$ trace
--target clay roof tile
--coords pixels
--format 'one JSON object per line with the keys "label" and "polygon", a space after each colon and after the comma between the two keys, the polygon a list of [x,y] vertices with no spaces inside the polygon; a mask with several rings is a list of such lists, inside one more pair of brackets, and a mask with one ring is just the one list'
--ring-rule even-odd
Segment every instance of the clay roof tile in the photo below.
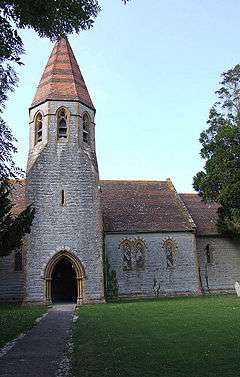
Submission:
{"label": "clay roof tile", "polygon": [[71,47],[66,37],[60,37],[56,43],[53,49],[38,86],[30,108],[37,106],[47,100],[69,100],[78,101],[93,109],[94,107],[84,80],[77,62]]}

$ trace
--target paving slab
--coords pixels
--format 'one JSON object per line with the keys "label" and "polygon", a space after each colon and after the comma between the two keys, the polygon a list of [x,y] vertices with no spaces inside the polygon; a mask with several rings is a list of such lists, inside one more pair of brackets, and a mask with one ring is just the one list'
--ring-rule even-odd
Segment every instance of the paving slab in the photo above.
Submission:
{"label": "paving slab", "polygon": [[75,304],[62,304],[53,306],[45,317],[40,320],[26,335],[18,340],[15,344],[5,355],[0,358],[0,377],[53,377],[57,376],[58,367],[63,359],[67,348],[67,344],[70,334]]}

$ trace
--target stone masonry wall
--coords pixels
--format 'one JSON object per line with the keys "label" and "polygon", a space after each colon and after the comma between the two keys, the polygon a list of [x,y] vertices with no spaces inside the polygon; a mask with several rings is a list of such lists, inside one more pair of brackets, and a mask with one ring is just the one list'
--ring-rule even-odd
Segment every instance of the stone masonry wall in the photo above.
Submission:
{"label": "stone masonry wall", "polygon": [[[28,202],[34,204],[36,212],[31,232],[29,248],[27,254],[26,279],[26,301],[33,302],[44,302],[44,271],[49,260],[59,251],[66,250],[77,256],[85,270],[86,276],[84,283],[84,302],[95,301],[100,301],[104,300],[102,254],[102,222],[98,184],[98,175],[96,161],[94,139],[94,112],[77,102],[67,102],[49,101],[48,103],[31,110],[30,115],[30,146],[27,177],[28,187]],[[62,106],[66,107],[70,112],[69,138],[68,142],[57,142],[57,130],[56,111]],[[42,146],[35,146],[31,139],[34,138],[34,116],[38,110],[42,110],[44,117],[44,134]],[[82,138],[82,113],[87,110],[92,119],[91,130],[91,147],[84,145]],[[66,205],[61,206],[61,189],[66,192]]]}
{"label": "stone masonry wall", "polygon": [[14,271],[14,253],[13,253],[5,257],[0,257],[0,301],[14,301],[21,302],[23,298],[24,294],[24,271]]}
{"label": "stone masonry wall", "polygon": [[[199,280],[198,276],[195,243],[195,235],[189,232],[184,233],[173,233],[118,234],[105,234],[105,253],[112,269],[116,272],[119,290],[119,296],[126,296],[130,297],[139,296],[152,296],[156,295],[156,289],[159,285],[159,295],[191,294],[199,293]],[[145,266],[143,270],[139,271],[124,271],[123,266],[123,254],[119,246],[121,242],[126,239],[130,240],[137,239],[144,240],[146,246],[145,261]],[[176,245],[176,263],[174,271],[166,269],[166,256],[163,247],[163,242],[170,238]]]}
{"label": "stone masonry wall", "polygon": [[[240,242],[229,239],[218,237],[197,237],[197,252],[199,260],[201,276],[201,279],[204,290],[216,291],[227,290],[225,291],[234,290],[234,285],[236,281],[240,281]],[[209,243],[210,247],[210,251],[212,255],[212,262],[209,264],[206,263],[206,247]]]}

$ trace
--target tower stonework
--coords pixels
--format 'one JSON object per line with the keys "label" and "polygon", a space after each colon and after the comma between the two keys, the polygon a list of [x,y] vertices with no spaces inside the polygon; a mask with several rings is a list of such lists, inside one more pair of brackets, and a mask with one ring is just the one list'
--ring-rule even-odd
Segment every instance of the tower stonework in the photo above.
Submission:
{"label": "tower stonework", "polygon": [[74,270],[74,277],[77,281],[76,290],[76,298],[78,303],[94,302],[104,302],[103,261],[103,232],[98,171],[95,147],[95,110],[79,68],[70,46],[66,38],[60,38],[55,45],[36,92],[30,111],[30,142],[27,172],[27,197],[28,203],[32,203],[35,209],[35,215],[28,241],[28,248],[26,256],[26,275],[25,298],[26,302],[41,303],[50,303],[52,299],[52,280],[55,266],[62,259],[68,260]]}

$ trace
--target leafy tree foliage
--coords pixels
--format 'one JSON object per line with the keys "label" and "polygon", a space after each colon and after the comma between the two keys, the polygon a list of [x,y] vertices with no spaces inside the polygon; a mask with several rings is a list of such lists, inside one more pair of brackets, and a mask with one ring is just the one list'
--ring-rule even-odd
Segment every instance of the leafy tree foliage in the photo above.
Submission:
{"label": "leafy tree foliage", "polygon": [[16,153],[16,148],[14,145],[15,140],[10,129],[6,125],[4,121],[0,118],[0,256],[4,256],[9,254],[13,250],[21,247],[22,243],[22,239],[25,234],[30,232],[30,228],[34,215],[34,209],[29,206],[18,215],[14,215],[13,211],[12,195],[14,188],[13,182],[11,178],[15,180],[15,184],[17,183],[16,178],[21,177],[23,174],[21,170],[15,166],[13,159],[13,154]]}
{"label": "leafy tree foliage", "polygon": [[[13,88],[17,81],[16,73],[10,64],[15,62],[19,65],[23,64],[21,61],[21,56],[24,52],[23,42],[18,31],[21,29],[34,29],[40,37],[46,37],[53,41],[61,35],[66,35],[70,34],[91,28],[97,15],[101,10],[98,0],[10,0],[0,2],[0,105],[7,99],[7,92]],[[126,4],[129,0],[121,0]]]}
{"label": "leafy tree foliage", "polygon": [[222,74],[221,88],[215,92],[219,99],[210,110],[209,118],[207,122],[209,128],[200,134],[200,141],[202,145],[201,152],[201,157],[206,160],[204,170],[197,173],[194,179],[193,187],[197,190],[204,201],[209,202],[213,201],[220,204],[218,212],[218,228],[220,232],[228,236],[240,238],[240,64]]}

